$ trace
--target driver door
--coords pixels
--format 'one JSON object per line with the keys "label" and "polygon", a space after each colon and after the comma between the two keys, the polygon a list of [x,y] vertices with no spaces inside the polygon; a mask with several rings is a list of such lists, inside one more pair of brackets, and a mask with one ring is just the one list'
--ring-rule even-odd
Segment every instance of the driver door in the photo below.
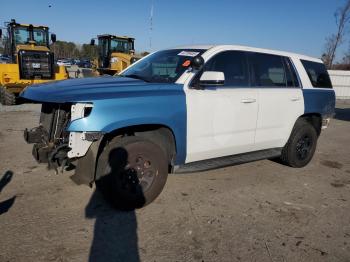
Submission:
{"label": "driver door", "polygon": [[223,72],[225,76],[225,84],[222,86],[211,86],[200,89],[193,88],[197,85],[201,74],[197,75],[191,84],[191,87],[186,90],[187,114],[187,152],[186,163],[225,156],[254,151],[254,142],[256,129],[258,109],[258,90],[250,87],[249,73],[247,59],[245,52],[237,51],[224,51],[211,58],[205,65],[202,71],[216,71]]}

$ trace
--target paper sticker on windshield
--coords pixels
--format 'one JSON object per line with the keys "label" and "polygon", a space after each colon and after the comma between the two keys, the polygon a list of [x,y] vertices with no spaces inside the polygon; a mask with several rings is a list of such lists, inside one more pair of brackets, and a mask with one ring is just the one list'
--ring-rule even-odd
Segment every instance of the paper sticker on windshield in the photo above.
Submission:
{"label": "paper sticker on windshield", "polygon": [[182,51],[177,55],[181,56],[185,56],[194,57],[198,55],[200,53],[198,52],[184,51]]}
{"label": "paper sticker on windshield", "polygon": [[191,62],[190,60],[186,60],[182,65],[183,67],[187,67],[190,66]]}

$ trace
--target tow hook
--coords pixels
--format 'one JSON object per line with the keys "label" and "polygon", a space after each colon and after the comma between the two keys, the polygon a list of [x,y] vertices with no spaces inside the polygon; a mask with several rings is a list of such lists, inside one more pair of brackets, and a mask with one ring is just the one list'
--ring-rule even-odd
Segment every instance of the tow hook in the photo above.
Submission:
{"label": "tow hook", "polygon": [[43,139],[46,137],[48,137],[48,134],[42,126],[38,126],[29,130],[26,128],[24,131],[24,138],[26,142],[30,144],[37,143],[42,143]]}
{"label": "tow hook", "polygon": [[58,167],[62,166],[61,167],[61,173],[63,173],[64,169],[68,162],[67,152],[71,149],[68,146],[68,144],[63,144],[53,149],[48,155],[48,168],[50,169],[54,169],[56,174],[58,174]]}

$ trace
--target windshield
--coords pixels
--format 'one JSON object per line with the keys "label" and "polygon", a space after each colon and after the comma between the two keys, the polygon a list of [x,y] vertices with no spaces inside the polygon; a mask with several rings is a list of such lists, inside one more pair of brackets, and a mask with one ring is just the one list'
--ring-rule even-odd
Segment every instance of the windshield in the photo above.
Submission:
{"label": "windshield", "polygon": [[33,34],[34,40],[38,46],[39,45],[46,46],[48,42],[47,35],[47,31],[42,29],[38,29],[34,28],[33,30]]}
{"label": "windshield", "polygon": [[125,53],[129,53],[129,52],[132,48],[131,43],[126,39],[112,39],[111,42],[111,46],[110,48],[111,52],[118,52]]}
{"label": "windshield", "polygon": [[119,76],[141,79],[147,82],[162,83],[172,83],[176,82],[178,78],[182,75],[189,66],[192,59],[196,56],[201,54],[206,50],[200,49],[193,49],[189,50],[177,49],[167,50],[157,52],[152,54],[128,68]]}
{"label": "windshield", "polygon": [[[28,27],[18,27],[14,28],[14,37],[15,43],[16,45],[23,44],[28,44],[28,43],[30,40],[30,32],[28,29]],[[36,41],[36,44],[46,46],[48,42],[47,36],[47,32],[45,29],[39,28],[34,28],[33,31],[33,40]]]}

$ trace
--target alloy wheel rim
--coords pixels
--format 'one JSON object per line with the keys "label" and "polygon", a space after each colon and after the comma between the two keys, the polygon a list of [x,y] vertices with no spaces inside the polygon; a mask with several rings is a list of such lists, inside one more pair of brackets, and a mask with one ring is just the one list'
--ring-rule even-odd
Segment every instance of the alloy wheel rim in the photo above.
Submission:
{"label": "alloy wheel rim", "polygon": [[136,156],[130,156],[127,164],[124,169],[122,173],[122,186],[126,189],[131,192],[136,193],[140,190],[143,192],[145,192],[150,188],[154,181],[156,176],[156,170],[155,166],[151,160],[147,157],[143,155],[138,155]]}

